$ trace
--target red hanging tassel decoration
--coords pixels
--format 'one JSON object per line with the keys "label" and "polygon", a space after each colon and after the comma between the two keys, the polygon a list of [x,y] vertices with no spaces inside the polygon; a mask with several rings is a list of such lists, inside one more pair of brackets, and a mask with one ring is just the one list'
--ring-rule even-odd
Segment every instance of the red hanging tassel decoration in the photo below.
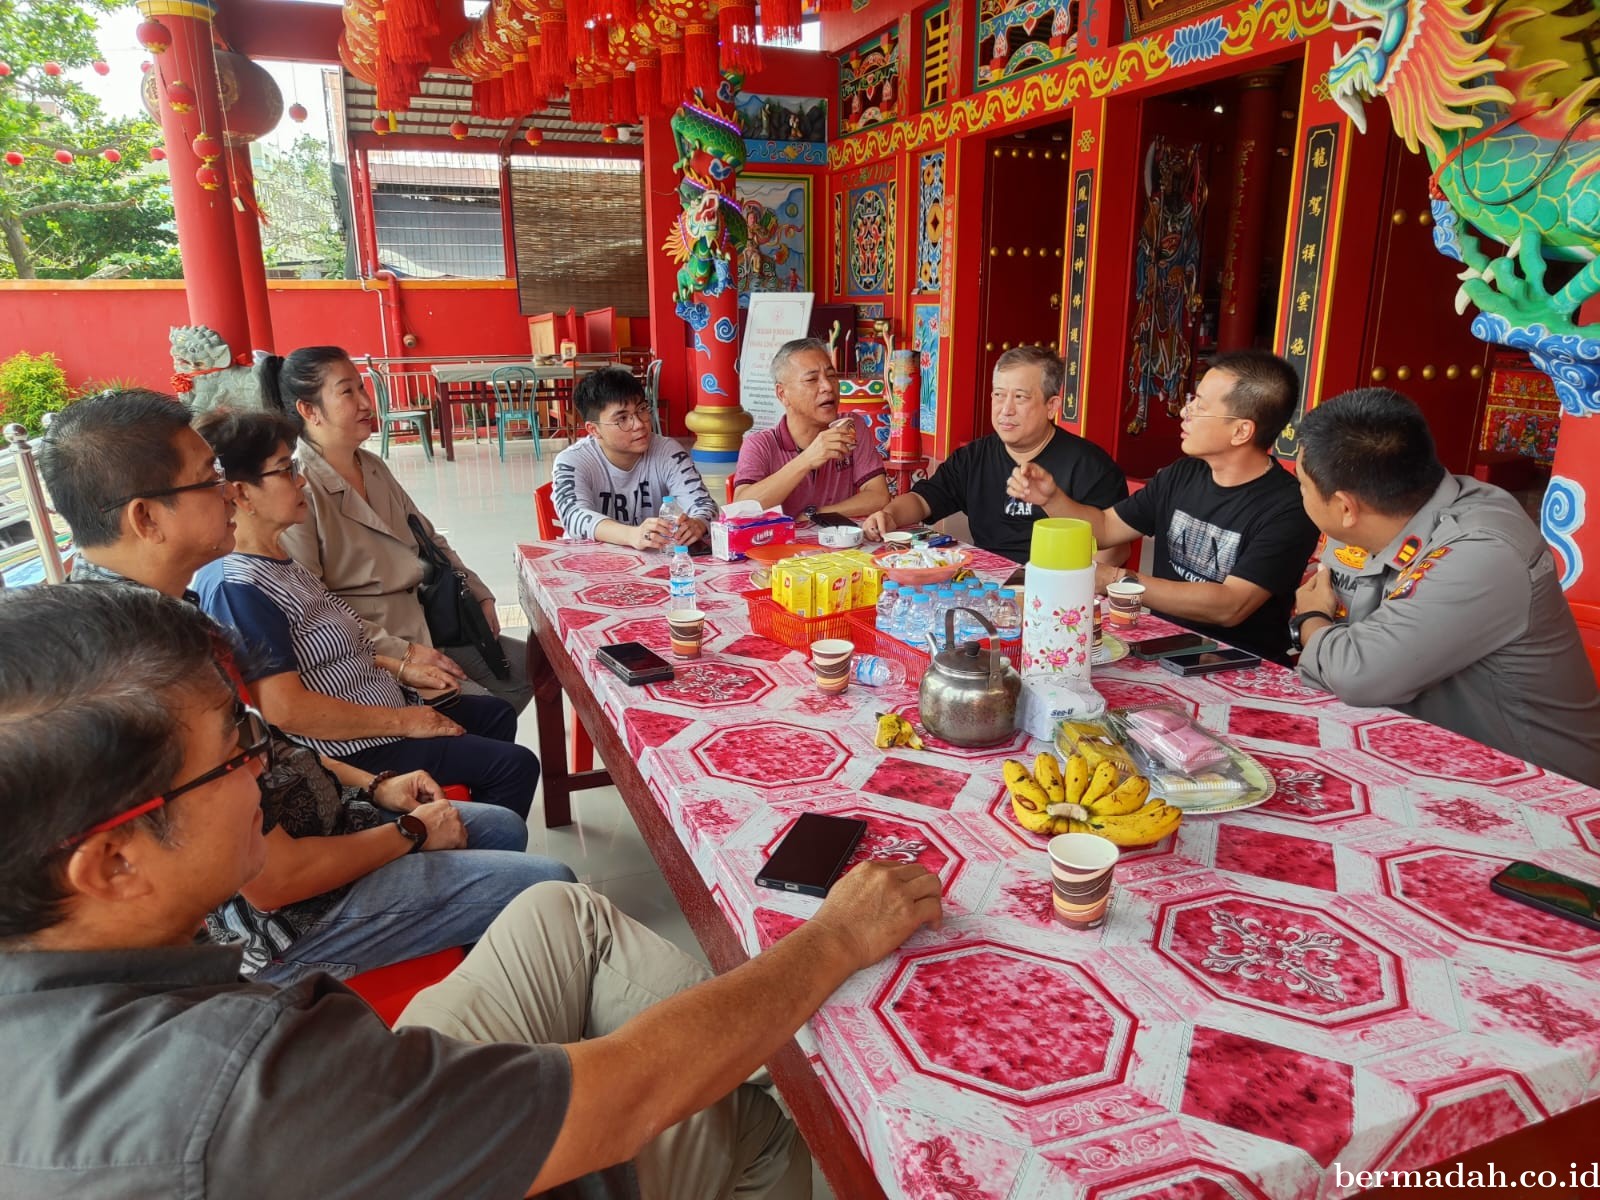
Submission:
{"label": "red hanging tassel decoration", "polygon": [[613,124],[629,125],[637,124],[639,120],[639,106],[636,98],[635,87],[629,72],[622,70],[613,77],[611,115]]}
{"label": "red hanging tassel decoration", "polygon": [[475,79],[471,81],[471,93],[470,110],[474,116],[488,117],[486,105],[487,82],[483,80]]}
{"label": "red hanging tassel decoration", "polygon": [[544,93],[554,98],[566,89],[572,60],[564,7],[559,1],[540,13],[540,30],[544,51],[541,65],[545,82]]}
{"label": "red hanging tassel decoration", "polygon": [[430,57],[430,42],[439,31],[436,0],[388,0],[385,10],[388,22],[393,26],[393,36],[396,49],[409,61],[428,61]]}
{"label": "red hanging tassel decoration", "polygon": [[596,57],[596,31],[586,23],[578,28],[575,34],[568,30],[575,60],[591,59]]}
{"label": "red hanging tassel decoration", "polygon": [[635,24],[639,18],[638,6],[636,0],[611,0],[609,7],[612,14],[614,24],[622,28],[629,28]]}
{"label": "red hanging tassel decoration", "polygon": [[721,47],[721,66],[723,71],[735,71],[747,74],[759,70],[762,64],[762,58],[757,41],[754,0],[719,0],[718,7]]}
{"label": "red hanging tassel decoration", "polygon": [[695,23],[685,25],[684,38],[685,56],[685,82],[689,91],[698,90],[706,100],[714,99],[720,82],[720,71],[718,66],[716,29],[711,25]]}
{"label": "red hanging tassel decoration", "polygon": [[632,75],[637,110],[642,117],[661,116],[667,111],[661,97],[661,61],[656,55],[642,55],[635,60]]}
{"label": "red hanging tassel decoration", "polygon": [[528,111],[531,100],[531,92],[526,71],[526,56],[520,53],[513,56],[512,62],[502,77],[506,81],[507,101],[513,114],[520,115]]}
{"label": "red hanging tassel decoration", "polygon": [[797,42],[801,36],[802,14],[801,0],[760,0],[760,20],[762,36],[767,41]]}
{"label": "red hanging tassel decoration", "polygon": [[581,51],[576,48],[586,44],[581,40],[585,35],[585,29],[589,14],[587,4],[582,0],[566,0],[565,12],[569,44],[574,47],[574,57],[581,57]]}
{"label": "red hanging tassel decoration", "polygon": [[662,114],[671,114],[688,95],[686,79],[686,57],[682,43],[678,41],[668,41],[661,46],[659,101]]}
{"label": "red hanging tassel decoration", "polygon": [[543,111],[547,106],[546,72],[543,60],[544,54],[542,40],[536,29],[531,35],[527,43],[527,63],[524,70],[529,108],[528,111]]}

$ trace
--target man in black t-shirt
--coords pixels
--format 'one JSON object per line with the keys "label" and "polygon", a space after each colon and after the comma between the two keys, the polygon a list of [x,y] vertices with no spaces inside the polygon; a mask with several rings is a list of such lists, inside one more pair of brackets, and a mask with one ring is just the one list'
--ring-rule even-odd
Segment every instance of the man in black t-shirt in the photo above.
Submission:
{"label": "man in black t-shirt", "polygon": [[1142,491],[1116,505],[1096,508],[1062,495],[1052,480],[1028,464],[1017,469],[1008,486],[1010,494],[1045,508],[1051,516],[1076,517],[1091,522],[1100,546],[1122,546],[1144,535],[1154,540],[1154,570],[1146,575],[1102,566],[1097,574],[1100,588],[1122,577],[1144,583],[1146,604],[1158,614],[1249,651],[1282,661],[1289,650],[1288,623],[1294,596],[1319,536],[1303,509],[1296,479],[1273,459],[1271,448],[1293,411],[1300,383],[1292,365],[1267,352],[1245,351],[1217,356],[1190,396],[1181,416],[1185,458],[1161,470]]}
{"label": "man in black t-shirt", "polygon": [[[1025,345],[1004,353],[995,364],[991,400],[994,433],[957,449],[932,475],[860,522],[868,538],[879,541],[885,533],[919,521],[938,521],[958,512],[966,512],[973,544],[1023,563],[1030,553],[1033,524],[1048,514],[1037,504],[1007,492],[1007,482],[1022,465],[1032,465],[1057,491],[1097,510],[1113,505],[1128,495],[1125,477],[1105,450],[1056,426],[1065,375],[1061,359],[1045,349]],[[1101,563],[1121,564],[1128,552],[1120,547],[1104,552]]]}

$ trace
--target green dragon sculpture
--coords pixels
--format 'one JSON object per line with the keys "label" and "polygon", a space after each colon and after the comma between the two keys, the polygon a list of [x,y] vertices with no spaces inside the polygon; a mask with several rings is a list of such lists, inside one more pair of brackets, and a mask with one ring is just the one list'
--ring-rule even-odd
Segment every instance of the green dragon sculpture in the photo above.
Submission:
{"label": "green dragon sculpture", "polygon": [[[1385,97],[1397,132],[1411,150],[1423,149],[1434,169],[1437,245],[1464,263],[1457,311],[1470,302],[1499,320],[1478,321],[1480,335],[1502,342],[1499,332],[1540,329],[1540,335],[1579,335],[1575,317],[1582,303],[1600,293],[1600,110],[1600,79],[1592,78],[1573,35],[1593,21],[1593,15],[1561,16],[1567,0],[1513,0],[1508,4],[1475,0],[1337,0],[1357,20],[1334,28],[1364,34],[1346,53],[1336,48],[1328,83],[1332,95],[1364,132],[1363,101]],[[1550,261],[1579,263],[1574,275],[1548,290],[1544,281]],[[1507,247],[1503,254],[1490,255],[1458,222]]]}
{"label": "green dragon sculpture", "polygon": [[675,220],[664,249],[678,266],[675,299],[682,306],[696,293],[713,297],[736,282],[736,262],[747,241],[747,224],[735,198],[736,180],[746,161],[744,140],[734,115],[733,96],[739,86],[739,76],[729,76],[709,103],[702,95],[699,103],[686,102],[677,109],[670,122],[679,156],[673,168],[683,174],[678,191],[683,210]]}

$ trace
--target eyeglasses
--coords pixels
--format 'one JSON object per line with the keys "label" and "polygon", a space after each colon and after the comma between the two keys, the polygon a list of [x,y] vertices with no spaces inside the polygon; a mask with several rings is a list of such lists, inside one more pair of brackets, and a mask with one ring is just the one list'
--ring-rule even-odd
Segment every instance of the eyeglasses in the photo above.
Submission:
{"label": "eyeglasses", "polygon": [[259,472],[259,478],[263,479],[278,475],[286,475],[293,477],[300,474],[300,461],[297,456],[289,457],[287,465],[283,467]]}
{"label": "eyeglasses", "polygon": [[101,513],[109,513],[138,499],[152,500],[194,491],[200,491],[225,486],[227,482],[220,459],[214,459],[212,463],[214,478],[206,481],[153,491],[136,493],[101,507]]}
{"label": "eyeglasses", "polygon": [[625,430],[635,428],[648,427],[650,423],[650,415],[647,411],[639,410],[629,410],[618,414],[616,419],[596,422],[596,424],[611,426]]}
{"label": "eyeglasses", "polygon": [[255,708],[239,702],[235,708],[235,725],[239,734],[240,750],[217,767],[187,782],[97,824],[85,831],[59,843],[58,849],[71,848],[97,834],[123,825],[164,806],[178,797],[232,773],[258,759],[262,761],[265,769],[272,767],[271,732],[267,722]]}
{"label": "eyeglasses", "polygon": [[1244,419],[1231,414],[1216,414],[1194,412],[1195,406],[1199,399],[1198,395],[1192,391],[1186,394],[1185,400],[1179,411],[1181,415],[1194,419],[1212,419],[1239,420]]}

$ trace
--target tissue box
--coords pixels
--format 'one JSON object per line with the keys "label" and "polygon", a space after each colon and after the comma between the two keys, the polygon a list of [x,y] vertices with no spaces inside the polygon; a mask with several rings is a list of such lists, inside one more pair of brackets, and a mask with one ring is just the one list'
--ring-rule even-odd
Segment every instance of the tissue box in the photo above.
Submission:
{"label": "tissue box", "polygon": [[792,543],[795,538],[795,519],[781,513],[766,513],[750,518],[720,518],[710,526],[713,556],[722,561],[735,561],[744,559],[749,549],[758,546]]}

